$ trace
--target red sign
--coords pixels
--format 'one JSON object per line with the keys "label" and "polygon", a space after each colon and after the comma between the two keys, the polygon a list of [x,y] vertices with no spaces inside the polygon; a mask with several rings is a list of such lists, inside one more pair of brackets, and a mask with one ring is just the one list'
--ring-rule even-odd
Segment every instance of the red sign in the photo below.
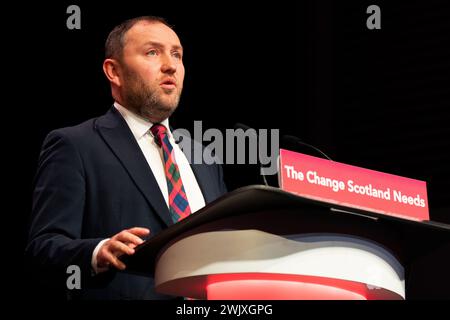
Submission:
{"label": "red sign", "polygon": [[429,220],[426,182],[380,172],[323,159],[291,151],[280,149],[280,166],[279,170],[280,186],[283,190],[297,194],[304,197],[355,208],[418,221]]}

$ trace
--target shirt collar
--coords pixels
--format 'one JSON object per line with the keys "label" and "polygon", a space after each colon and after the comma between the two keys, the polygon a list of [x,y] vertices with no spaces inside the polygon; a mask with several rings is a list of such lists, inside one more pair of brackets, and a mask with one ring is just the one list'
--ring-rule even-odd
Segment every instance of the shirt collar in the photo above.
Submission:
{"label": "shirt collar", "polygon": [[[143,137],[148,133],[152,135],[150,129],[153,125],[153,123],[134,113],[121,105],[117,102],[114,102],[114,106],[120,113],[127,123],[134,136],[136,140],[140,140]],[[169,119],[167,118],[160,123],[167,128],[167,132],[170,138],[172,138],[172,134],[169,125]]]}

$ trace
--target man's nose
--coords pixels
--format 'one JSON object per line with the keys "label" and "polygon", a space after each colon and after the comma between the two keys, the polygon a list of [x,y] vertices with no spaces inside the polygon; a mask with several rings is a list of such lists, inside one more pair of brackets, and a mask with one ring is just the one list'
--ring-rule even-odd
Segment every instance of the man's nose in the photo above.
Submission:
{"label": "man's nose", "polygon": [[177,66],[176,62],[173,60],[175,59],[168,55],[163,55],[162,60],[161,71],[164,73],[168,73],[172,74],[176,72]]}

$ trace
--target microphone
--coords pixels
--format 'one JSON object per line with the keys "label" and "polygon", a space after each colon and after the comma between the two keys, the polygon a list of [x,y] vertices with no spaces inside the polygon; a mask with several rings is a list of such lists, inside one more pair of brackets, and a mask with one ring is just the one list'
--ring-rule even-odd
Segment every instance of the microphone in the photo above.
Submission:
{"label": "microphone", "polygon": [[290,135],[284,135],[283,137],[282,135],[282,140],[287,141],[285,142],[297,144],[305,146],[314,150],[321,155],[329,160],[333,161],[331,158],[322,151],[316,147],[307,143],[303,142],[302,140],[297,137]]}
{"label": "microphone", "polygon": [[[258,139],[258,134],[257,134],[255,129],[253,129],[250,127],[244,124],[240,123],[236,123],[234,126],[234,129],[241,129],[245,131],[250,130],[255,133],[255,134]],[[264,174],[263,175],[262,170],[260,170],[263,181],[266,186],[270,186],[269,185]],[[259,160],[259,158],[258,157],[259,166],[260,164],[260,169],[263,169],[262,164]]]}

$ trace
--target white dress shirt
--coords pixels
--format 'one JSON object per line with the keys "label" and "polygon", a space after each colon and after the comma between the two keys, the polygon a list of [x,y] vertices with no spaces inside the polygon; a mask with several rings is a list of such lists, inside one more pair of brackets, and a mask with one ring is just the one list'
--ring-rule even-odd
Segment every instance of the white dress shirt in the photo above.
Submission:
{"label": "white dress shirt", "polygon": [[[156,143],[150,129],[154,124],[127,109],[115,101],[114,106],[120,113],[128,125],[146,159],[148,164],[154,175],[159,187],[168,207],[169,207],[169,199],[167,183],[164,168],[164,163],[162,149]],[[175,161],[178,166],[185,191],[189,204],[192,213],[205,206],[204,198],[191,167],[185,155],[180,148],[175,142],[169,126],[169,120],[166,119],[160,123],[166,127],[170,142],[173,148]],[[97,253],[104,242],[109,239],[103,239],[96,247],[92,256],[92,267],[96,273],[104,271],[97,268]]]}

